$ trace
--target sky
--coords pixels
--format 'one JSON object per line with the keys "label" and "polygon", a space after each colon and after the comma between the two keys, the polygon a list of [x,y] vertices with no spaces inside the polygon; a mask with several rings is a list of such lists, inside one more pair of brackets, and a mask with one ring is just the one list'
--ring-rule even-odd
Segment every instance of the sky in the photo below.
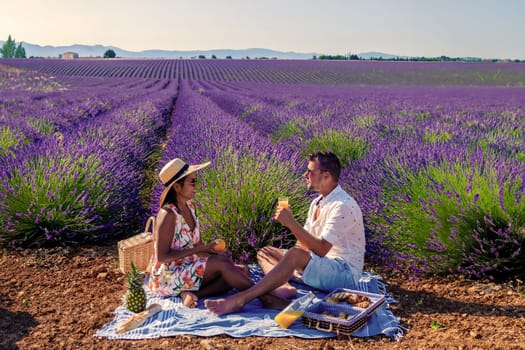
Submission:
{"label": "sky", "polygon": [[17,41],[40,45],[64,46],[76,44],[112,46],[131,51],[154,49],[173,50],[205,50],[258,48],[320,54],[358,54],[368,52],[379,52],[407,56],[435,56],[525,59],[525,0],[4,0],[3,0],[0,0],[0,40],[7,40],[9,34]]}

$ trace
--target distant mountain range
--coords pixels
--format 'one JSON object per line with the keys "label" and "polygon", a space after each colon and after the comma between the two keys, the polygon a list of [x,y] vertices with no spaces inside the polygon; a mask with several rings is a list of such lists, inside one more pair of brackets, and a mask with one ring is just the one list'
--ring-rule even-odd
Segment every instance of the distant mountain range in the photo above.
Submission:
{"label": "distant mountain range", "polygon": [[[111,49],[116,53],[117,57],[126,58],[198,58],[200,55],[210,59],[213,55],[217,58],[224,58],[229,57],[238,59],[243,58],[261,58],[294,59],[312,59],[312,57],[322,55],[322,53],[310,53],[286,52],[260,48],[236,49],[198,50],[185,51],[173,50],[158,50],[154,49],[135,52],[122,49],[114,46],[94,45],[84,45],[54,46],[43,46],[22,42],[22,45],[25,49],[27,57],[57,58],[65,52],[76,52],[81,58],[102,57],[107,50]],[[377,58],[389,59],[401,56],[376,52],[359,53],[358,56],[364,59]],[[3,45],[4,41],[0,41],[0,45]]]}

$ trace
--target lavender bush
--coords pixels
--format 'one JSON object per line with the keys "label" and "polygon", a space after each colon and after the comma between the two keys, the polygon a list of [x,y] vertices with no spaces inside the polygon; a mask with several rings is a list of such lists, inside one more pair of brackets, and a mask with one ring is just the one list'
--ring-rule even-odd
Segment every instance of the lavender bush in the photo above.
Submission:
{"label": "lavender bush", "polygon": [[[119,200],[122,195],[111,181],[115,177],[126,175],[126,169],[115,167],[115,159],[110,159],[103,153],[88,146],[80,147],[76,142],[48,140],[27,149],[27,153],[3,162],[2,181],[0,188],[1,205],[0,210],[0,220],[5,228],[2,232],[2,240],[13,244],[25,246],[62,245],[87,242],[113,233],[114,222],[122,215]],[[138,185],[136,179],[126,177],[125,180],[133,181]]]}
{"label": "lavender bush", "polygon": [[308,141],[305,149],[303,153],[306,155],[311,154],[316,151],[333,151],[339,158],[343,167],[347,167],[354,160],[364,157],[368,148],[365,140],[358,136],[347,133],[338,130],[329,129],[315,133],[312,138]]}
{"label": "lavender bush", "polygon": [[[18,69],[4,64],[0,64],[0,88],[2,91],[11,90],[21,90],[29,92],[50,92],[63,90],[62,84],[53,77],[35,70],[31,71]],[[13,60],[9,63],[20,64],[19,60]]]}
{"label": "lavender bush", "polygon": [[289,197],[290,206],[293,212],[299,215],[299,219],[304,218],[307,209],[304,191],[304,185],[299,180],[297,175],[284,163],[274,158],[269,154],[252,154],[226,148],[224,153],[219,157],[215,159],[213,167],[203,175],[203,184],[202,193],[199,197],[201,218],[204,227],[209,228],[205,236],[207,239],[221,237],[225,239],[234,257],[238,260],[244,262],[253,262],[258,249],[266,245],[270,245],[289,248],[295,241],[291,239],[289,232],[273,219],[277,203],[277,197],[285,195]]}
{"label": "lavender bush", "polygon": [[522,251],[525,237],[522,231],[525,220],[524,177],[524,165],[509,166],[509,162],[499,161],[492,155],[476,150],[469,154],[461,154],[461,162],[457,159],[425,166],[416,171],[411,171],[401,164],[396,167],[385,187],[385,207],[381,215],[373,218],[377,225],[383,225],[386,241],[399,256],[398,261],[406,267],[427,272],[447,272],[479,278],[486,277],[497,279],[506,278],[509,274],[516,275],[524,274],[518,266],[522,266],[523,258]]}
{"label": "lavender bush", "polygon": [[[0,187],[0,222],[5,229],[1,234],[0,239],[5,243],[27,246],[66,245],[102,241],[136,233],[138,224],[145,214],[144,204],[140,196],[141,184],[145,182],[145,171],[165,131],[175,95],[177,86],[171,82],[148,82],[147,86],[136,80],[130,90],[122,89],[134,98],[104,111],[99,110],[88,118],[77,119],[74,124],[62,128],[59,136],[41,137],[0,156],[0,172],[2,180]],[[102,100],[111,101],[115,93],[105,98],[103,94],[99,95]],[[72,109],[85,110],[82,104],[73,104]],[[98,84],[92,96],[105,89]],[[69,86],[73,92],[76,86]],[[68,114],[63,114],[66,121]]]}

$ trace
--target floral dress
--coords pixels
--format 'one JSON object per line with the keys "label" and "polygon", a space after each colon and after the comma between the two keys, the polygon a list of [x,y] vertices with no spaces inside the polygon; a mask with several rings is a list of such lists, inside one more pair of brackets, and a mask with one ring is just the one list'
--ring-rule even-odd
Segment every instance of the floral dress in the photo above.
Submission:
{"label": "floral dress", "polygon": [[[196,254],[190,255],[180,259],[172,261],[168,264],[159,262],[157,256],[157,248],[155,244],[155,251],[153,259],[152,269],[148,284],[149,289],[155,294],[165,296],[175,296],[179,295],[181,291],[198,291],[202,283],[208,257],[200,257]],[[200,241],[199,224],[195,212],[195,208],[192,202],[187,202],[195,222],[195,227],[192,232],[189,226],[173,204],[167,204],[164,208],[172,210],[175,214],[176,220],[175,230],[171,244],[171,249],[183,249],[191,248]]]}

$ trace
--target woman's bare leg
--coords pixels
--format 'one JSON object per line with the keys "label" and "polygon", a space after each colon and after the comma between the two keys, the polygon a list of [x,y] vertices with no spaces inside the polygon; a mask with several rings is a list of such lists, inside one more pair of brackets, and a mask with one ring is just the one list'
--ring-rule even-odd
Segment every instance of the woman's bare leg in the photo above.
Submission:
{"label": "woman's bare leg", "polygon": [[222,255],[211,255],[208,259],[204,275],[203,285],[206,285],[220,277],[231,289],[234,288],[240,290],[244,290],[250,287],[253,283],[249,277],[226,256]]}
{"label": "woman's bare leg", "polygon": [[[225,293],[233,288],[243,290],[250,287],[253,283],[242,268],[233,264],[227,257],[220,255],[212,255],[208,260],[202,284],[198,291],[181,291],[180,296],[184,305],[191,308],[196,307],[200,298],[218,295]],[[227,279],[223,278],[224,273],[229,277]]]}

